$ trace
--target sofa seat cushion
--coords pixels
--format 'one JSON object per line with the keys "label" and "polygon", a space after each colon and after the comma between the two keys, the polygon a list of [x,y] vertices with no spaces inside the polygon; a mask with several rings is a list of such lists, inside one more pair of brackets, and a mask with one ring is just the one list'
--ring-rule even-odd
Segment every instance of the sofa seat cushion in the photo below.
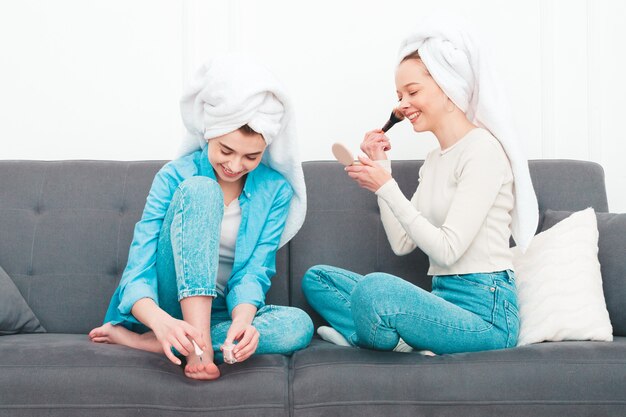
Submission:
{"label": "sofa seat cushion", "polygon": [[626,379],[626,338],[616,337],[613,342],[564,342],[544,343],[505,350],[447,355],[429,357],[414,353],[381,352],[337,346],[317,339],[306,350],[295,353],[293,359],[293,397],[294,416],[332,415],[351,416],[400,415],[452,415],[450,406],[463,411],[464,416],[551,415],[622,415],[626,412],[626,392],[623,384]]}
{"label": "sofa seat cushion", "polygon": [[89,341],[86,335],[52,334],[25,334],[0,337],[0,415],[90,416],[97,415],[115,416],[138,415],[163,416],[288,416],[288,357],[280,355],[258,355],[241,364],[219,366],[223,375],[216,381],[194,381],[184,376],[183,369],[171,363],[165,356],[116,345],[98,344]]}

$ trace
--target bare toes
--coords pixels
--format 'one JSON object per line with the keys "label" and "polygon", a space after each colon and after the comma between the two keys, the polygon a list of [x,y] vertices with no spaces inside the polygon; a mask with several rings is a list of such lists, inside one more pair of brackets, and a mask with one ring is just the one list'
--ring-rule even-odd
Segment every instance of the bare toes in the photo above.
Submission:
{"label": "bare toes", "polygon": [[109,323],[107,323],[99,327],[92,329],[89,334],[90,337],[105,336],[109,333],[113,326]]}
{"label": "bare toes", "polygon": [[185,368],[185,375],[190,378],[194,379],[203,380],[211,380],[216,379],[221,375],[218,367],[213,363],[209,364],[199,364],[196,366],[190,366],[189,368]]}

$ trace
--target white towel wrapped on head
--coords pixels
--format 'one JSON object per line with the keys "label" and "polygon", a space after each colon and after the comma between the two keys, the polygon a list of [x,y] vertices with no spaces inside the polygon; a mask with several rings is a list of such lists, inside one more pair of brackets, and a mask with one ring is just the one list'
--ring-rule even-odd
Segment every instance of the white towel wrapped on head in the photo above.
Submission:
{"label": "white towel wrapped on head", "polygon": [[282,86],[268,68],[247,57],[231,54],[212,58],[204,63],[193,76],[180,101],[182,118],[187,132],[179,151],[179,155],[185,155],[207,146],[207,141],[234,131],[246,124],[255,131],[262,134],[267,146],[263,159],[263,162],[283,175],[292,186],[294,193],[280,246],[284,245],[297,233],[304,221],[306,210],[306,192],[303,173],[297,144],[293,111],[292,106]]}
{"label": "white towel wrapped on head", "polygon": [[512,214],[512,235],[520,249],[525,251],[536,231],[538,220],[538,206],[528,167],[528,163],[521,149],[509,109],[509,104],[504,94],[502,87],[489,64],[485,51],[480,49],[468,27],[467,22],[455,17],[439,15],[427,18],[417,25],[417,30],[402,41],[399,53],[399,60],[418,50],[421,59],[433,78],[444,92],[466,115],[471,122],[490,131],[501,143],[510,161],[514,177],[515,205]]}

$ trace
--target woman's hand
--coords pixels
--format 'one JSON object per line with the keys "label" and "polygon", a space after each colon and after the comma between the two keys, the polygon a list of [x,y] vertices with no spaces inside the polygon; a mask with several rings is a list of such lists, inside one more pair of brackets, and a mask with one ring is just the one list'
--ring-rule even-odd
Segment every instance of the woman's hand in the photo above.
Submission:
{"label": "woman's hand", "polygon": [[356,181],[358,185],[370,191],[375,192],[388,181],[392,179],[391,174],[381,166],[375,163],[367,157],[359,156],[360,165],[355,164],[347,167],[345,169],[350,177]]}
{"label": "woman's hand", "polygon": [[360,146],[360,149],[372,160],[386,160],[387,157],[385,152],[391,150],[391,145],[389,140],[381,129],[377,129],[366,133],[363,141]]}
{"label": "woman's hand", "polygon": [[173,347],[180,353],[185,356],[195,351],[191,340],[194,340],[201,350],[205,350],[206,348],[201,332],[187,322],[176,319],[160,308],[152,298],[142,298],[133,305],[131,312],[135,318],[153,330],[155,336],[160,343],[165,354],[173,363],[180,365],[181,361],[172,353],[171,348]]}
{"label": "woman's hand", "polygon": [[191,340],[195,341],[201,350],[205,350],[205,346],[201,332],[187,322],[169,316],[161,320],[156,324],[152,328],[158,341],[160,342],[166,356],[175,364],[180,365],[181,361],[173,354],[171,347],[173,347],[182,355],[187,356],[195,351],[194,347]]}
{"label": "woman's hand", "polygon": [[227,333],[227,336],[224,344],[231,344],[235,341],[239,342],[233,347],[233,355],[238,362],[244,361],[254,354],[258,346],[259,338],[259,332],[253,325],[244,320],[240,320],[234,319]]}

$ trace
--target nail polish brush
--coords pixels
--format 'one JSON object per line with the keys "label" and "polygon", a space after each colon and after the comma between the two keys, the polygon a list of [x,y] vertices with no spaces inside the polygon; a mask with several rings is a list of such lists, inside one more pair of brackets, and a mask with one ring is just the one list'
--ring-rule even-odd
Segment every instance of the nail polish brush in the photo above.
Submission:
{"label": "nail polish brush", "polygon": [[202,354],[203,356],[203,350],[201,349],[200,348],[195,341],[192,341],[195,350],[195,354],[199,357],[201,362],[203,361]]}

